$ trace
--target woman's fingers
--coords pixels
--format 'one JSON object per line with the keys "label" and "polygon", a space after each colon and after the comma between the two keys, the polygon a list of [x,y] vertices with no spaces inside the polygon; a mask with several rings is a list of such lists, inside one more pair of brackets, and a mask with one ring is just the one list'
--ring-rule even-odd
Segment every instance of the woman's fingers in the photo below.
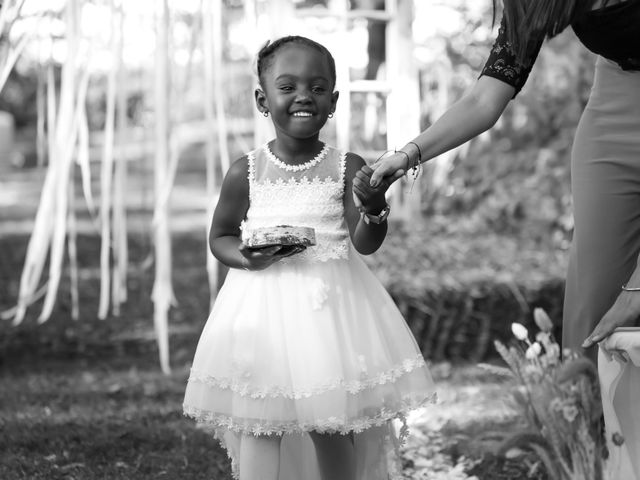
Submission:
{"label": "woman's fingers", "polygon": [[395,154],[391,156],[380,160],[371,167],[372,172],[370,180],[370,185],[375,188],[381,184],[383,179],[387,179],[389,181],[388,185],[390,185],[401,177],[405,175],[406,159],[404,155]]}
{"label": "woman's fingers", "polygon": [[370,185],[373,187],[377,187],[381,182],[384,177],[388,176],[393,173],[395,173],[395,169],[394,169],[387,163],[383,159],[380,163],[374,164],[373,172],[370,178]]}
{"label": "woman's fingers", "polygon": [[394,174],[390,183],[390,184],[394,182],[405,175],[406,172],[402,169],[398,169]]}
{"label": "woman's fingers", "polygon": [[623,326],[628,322],[624,321],[625,317],[621,317],[615,314],[617,313],[613,308],[605,314],[600,322],[596,326],[592,332],[584,341],[582,345],[583,348],[587,348],[603,340],[611,334],[618,326]]}
{"label": "woman's fingers", "polygon": [[611,308],[607,311],[591,333],[584,341],[582,345],[585,348],[592,346],[596,343],[600,342],[613,333],[616,328],[633,325],[637,321],[640,316],[639,311],[640,296],[626,292],[622,292],[618,297]]}
{"label": "woman's fingers", "polygon": [[599,324],[590,335],[586,338],[582,344],[582,348],[588,348],[604,339],[608,334],[603,332]]}

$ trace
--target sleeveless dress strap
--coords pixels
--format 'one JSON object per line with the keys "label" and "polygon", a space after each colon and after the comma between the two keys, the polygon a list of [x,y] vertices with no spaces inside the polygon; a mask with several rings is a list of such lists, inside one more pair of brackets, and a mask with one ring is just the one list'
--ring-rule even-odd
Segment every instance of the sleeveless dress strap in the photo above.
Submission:
{"label": "sleeveless dress strap", "polygon": [[255,182],[255,157],[256,151],[254,150],[247,154],[248,164],[248,172],[249,188],[250,196],[253,189],[253,186]]}
{"label": "sleeveless dress strap", "polygon": [[340,184],[345,185],[346,162],[346,156],[347,154],[341,151],[338,152],[339,156],[339,182]]}

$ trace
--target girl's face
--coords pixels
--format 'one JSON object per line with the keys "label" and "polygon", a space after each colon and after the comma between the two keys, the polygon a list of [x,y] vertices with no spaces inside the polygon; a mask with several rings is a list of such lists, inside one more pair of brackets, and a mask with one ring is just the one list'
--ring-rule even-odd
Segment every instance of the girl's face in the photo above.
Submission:
{"label": "girl's face", "polygon": [[327,57],[315,49],[304,45],[290,44],[282,47],[275,52],[272,63],[263,75],[262,84],[264,91],[256,89],[256,100],[259,110],[269,112],[278,135],[284,135],[296,139],[307,139],[316,137],[326,122],[329,114],[335,110],[339,92],[333,92],[334,82]]}

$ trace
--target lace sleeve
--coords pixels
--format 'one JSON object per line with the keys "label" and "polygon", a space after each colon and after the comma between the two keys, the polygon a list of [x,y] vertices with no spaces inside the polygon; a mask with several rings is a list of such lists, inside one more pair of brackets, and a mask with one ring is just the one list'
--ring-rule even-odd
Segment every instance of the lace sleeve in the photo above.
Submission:
{"label": "lace sleeve", "polygon": [[524,63],[519,62],[516,58],[510,43],[507,41],[505,21],[503,17],[501,22],[497,37],[480,76],[484,75],[492,77],[507,83],[515,88],[514,98],[520,91],[525,84],[539,52],[542,42],[541,40],[531,49],[531,53],[526,59]]}

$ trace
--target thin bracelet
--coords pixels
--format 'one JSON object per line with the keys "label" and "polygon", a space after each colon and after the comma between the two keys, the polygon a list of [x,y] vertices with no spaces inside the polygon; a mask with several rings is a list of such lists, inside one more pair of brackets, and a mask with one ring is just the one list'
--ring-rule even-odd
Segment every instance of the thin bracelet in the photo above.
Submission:
{"label": "thin bracelet", "polygon": [[422,162],[422,155],[421,150],[417,143],[411,141],[406,144],[410,144],[415,146],[418,152],[418,158],[417,162],[421,164]]}
{"label": "thin bracelet", "polygon": [[626,283],[625,285],[624,283],[621,288],[623,291],[627,291],[632,292],[640,291],[640,287],[627,287]]}
{"label": "thin bracelet", "polygon": [[417,150],[418,154],[414,164],[412,170],[413,181],[410,188],[409,193],[412,193],[413,187],[420,173],[421,169],[421,162],[422,156],[420,148],[415,142],[411,141],[407,143],[407,145],[412,144]]}
{"label": "thin bracelet", "polygon": [[416,142],[411,141],[406,144],[408,145],[412,145],[416,147],[418,154],[416,159],[412,168],[414,177],[414,180],[419,175],[420,171],[421,164],[421,160],[422,156],[420,147],[415,143]]}
{"label": "thin bracelet", "polygon": [[402,150],[395,150],[395,153],[401,153],[405,155],[407,159],[407,166],[405,170],[407,173],[410,167],[410,157],[407,152],[406,152]]}

